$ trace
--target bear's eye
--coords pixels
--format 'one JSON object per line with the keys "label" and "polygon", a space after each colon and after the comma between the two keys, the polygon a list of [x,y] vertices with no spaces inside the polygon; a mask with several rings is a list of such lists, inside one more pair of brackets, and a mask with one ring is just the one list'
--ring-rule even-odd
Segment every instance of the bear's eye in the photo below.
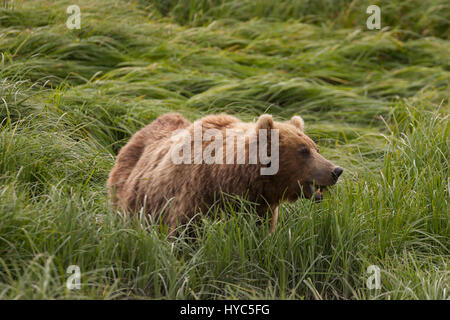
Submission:
{"label": "bear's eye", "polygon": [[309,155],[310,153],[310,152],[309,148],[305,147],[302,147],[299,149],[299,153],[302,155]]}

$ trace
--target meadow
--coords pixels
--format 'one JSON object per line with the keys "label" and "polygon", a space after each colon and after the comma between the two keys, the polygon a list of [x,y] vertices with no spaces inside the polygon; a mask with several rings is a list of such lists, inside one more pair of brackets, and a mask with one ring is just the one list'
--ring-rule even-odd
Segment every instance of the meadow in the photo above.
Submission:
{"label": "meadow", "polygon": [[[447,0],[380,1],[276,0],[243,1],[237,0],[120,0],[34,1],[2,1],[0,11],[0,299],[449,299],[450,269],[449,180],[450,6]],[[131,218],[110,208],[105,182],[119,150],[135,132],[162,114],[177,111],[192,121],[206,114],[225,112],[250,122],[265,112],[282,121],[298,113],[305,119],[307,134],[317,142],[323,155],[346,170],[340,181],[319,204],[304,199],[281,207],[277,231],[269,235],[269,220],[258,218],[252,205],[237,197],[226,209],[215,211],[217,218],[203,217],[200,223],[181,227],[177,236],[170,239],[161,224],[148,222],[141,214]],[[366,8],[372,3],[381,7],[381,30],[368,30]],[[81,29],[67,29],[67,6],[74,4],[81,8]],[[77,265],[81,272],[81,289],[67,289],[69,265]],[[381,288],[369,290],[367,268],[372,265],[379,267]]]}

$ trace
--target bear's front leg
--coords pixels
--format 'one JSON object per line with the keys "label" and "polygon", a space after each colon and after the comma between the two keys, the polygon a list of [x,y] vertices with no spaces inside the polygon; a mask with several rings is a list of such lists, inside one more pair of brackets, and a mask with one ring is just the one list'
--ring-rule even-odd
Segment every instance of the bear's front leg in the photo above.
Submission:
{"label": "bear's front leg", "polygon": [[277,204],[270,206],[270,207],[272,211],[271,225],[270,229],[270,233],[273,233],[275,230],[277,223],[279,212],[278,214],[278,209],[279,205]]}
{"label": "bear's front leg", "polygon": [[277,203],[272,205],[264,204],[260,204],[257,209],[257,212],[260,217],[266,217],[272,215],[270,219],[270,233],[274,233],[277,224],[278,216],[278,211],[279,203]]}

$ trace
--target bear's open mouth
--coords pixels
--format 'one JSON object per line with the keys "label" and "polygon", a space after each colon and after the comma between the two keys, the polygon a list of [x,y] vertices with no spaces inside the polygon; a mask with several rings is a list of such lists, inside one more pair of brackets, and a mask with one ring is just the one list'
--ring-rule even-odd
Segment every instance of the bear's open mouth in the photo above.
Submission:
{"label": "bear's open mouth", "polygon": [[323,200],[323,194],[327,187],[328,186],[321,185],[317,185],[313,183],[308,183],[309,186],[311,197],[314,196],[314,200],[317,202]]}

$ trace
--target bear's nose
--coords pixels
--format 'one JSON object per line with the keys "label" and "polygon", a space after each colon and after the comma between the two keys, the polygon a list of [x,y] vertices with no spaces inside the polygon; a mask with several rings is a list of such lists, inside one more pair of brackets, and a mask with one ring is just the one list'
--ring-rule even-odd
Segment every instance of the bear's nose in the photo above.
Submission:
{"label": "bear's nose", "polygon": [[343,169],[339,167],[337,167],[333,170],[332,174],[334,179],[337,180],[343,172]]}

